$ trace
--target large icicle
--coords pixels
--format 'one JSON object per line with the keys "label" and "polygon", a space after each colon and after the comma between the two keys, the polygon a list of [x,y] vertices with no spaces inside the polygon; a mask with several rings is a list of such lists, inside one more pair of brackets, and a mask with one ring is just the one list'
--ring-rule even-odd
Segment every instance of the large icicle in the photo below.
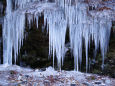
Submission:
{"label": "large icicle", "polygon": [[[3,32],[3,58],[4,56],[3,60],[3,64],[12,64],[11,59],[12,61],[12,52],[11,54],[12,50],[12,46],[11,48],[12,44],[8,44],[10,43],[8,42],[12,40],[9,40],[8,36],[10,36],[10,32],[11,33],[9,28],[11,28],[11,24],[10,26],[11,20],[11,18],[12,14],[11,16],[12,8],[12,1],[11,0],[7,0],[7,4],[6,13],[6,18],[4,18],[4,24],[3,29],[4,27]],[[7,24],[8,22],[8,26]],[[7,29],[8,27],[8,31]],[[9,59],[8,57],[9,55]],[[11,58],[10,59],[10,57],[11,57]]]}
{"label": "large icicle", "polygon": [[25,23],[25,14],[21,13],[16,12],[18,11],[12,12],[12,0],[7,0],[7,4],[6,15],[4,19],[3,34],[3,58],[4,56],[3,61],[4,64],[10,64],[11,66],[12,62],[12,57],[13,51],[14,49],[14,55],[16,61],[16,56],[18,55],[18,51],[21,46],[21,41],[23,40],[23,36]]}
{"label": "large icicle", "polygon": [[[65,51],[65,42],[66,30],[67,26],[66,28],[67,24],[67,22],[64,18],[64,15],[62,11],[59,11],[57,10],[53,12],[51,11],[45,11],[44,15],[47,21],[49,28],[49,55],[53,54],[53,67],[54,65],[54,61],[55,55],[56,55],[58,63],[58,67],[61,68],[61,63],[62,65],[63,63],[63,61],[66,49]],[[52,51],[53,49],[53,53]],[[62,63],[61,62],[62,59]]]}
{"label": "large icicle", "polygon": [[11,15],[6,16],[4,20],[3,36],[3,51],[4,49],[3,53],[4,51],[3,56],[4,58],[2,59],[4,60],[3,63],[6,64],[12,64],[12,57],[13,51],[14,49],[14,53],[15,61],[16,63],[16,58],[18,54],[18,52],[20,49],[22,43],[21,43],[23,40],[24,34],[25,20],[25,14],[20,13],[22,14],[20,14],[16,12],[13,13],[11,13]]}

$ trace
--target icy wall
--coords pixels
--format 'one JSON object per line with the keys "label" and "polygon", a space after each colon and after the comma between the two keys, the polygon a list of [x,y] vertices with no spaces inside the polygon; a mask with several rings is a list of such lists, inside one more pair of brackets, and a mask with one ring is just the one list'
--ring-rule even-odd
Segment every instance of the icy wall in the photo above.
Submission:
{"label": "icy wall", "polygon": [[[64,60],[64,56],[68,49],[65,45],[66,32],[67,28],[68,27],[69,27],[70,47],[74,57],[75,70],[77,70],[78,71],[82,61],[82,46],[85,45],[86,57],[86,72],[88,68],[88,60],[89,62],[88,55],[88,50],[90,47],[90,40],[94,41],[95,47],[95,55],[100,45],[102,56],[103,61],[102,64],[102,69],[104,65],[104,58],[106,54],[108,47],[110,35],[111,27],[111,21],[115,18],[114,15],[115,10],[114,1],[112,1],[102,2],[104,3],[103,5],[99,4],[101,0],[94,1],[90,0],[39,0],[12,0],[7,0],[7,6],[6,15],[4,20],[3,35],[3,54],[4,64],[12,64],[12,56],[16,57],[15,58],[15,62],[16,62],[16,58],[22,45],[23,45],[24,34],[25,24],[26,21],[25,16],[28,15],[27,17],[27,21],[30,27],[33,22],[36,21],[36,27],[39,28],[38,25],[38,20],[42,13],[44,16],[44,25],[45,27],[47,23],[47,31],[49,34],[49,56],[53,55],[53,67],[54,65],[55,56],[56,56],[59,69],[63,64]],[[14,1],[15,5],[11,3]],[[105,7],[106,3],[108,7]],[[111,6],[109,3],[111,2]],[[14,7],[15,9],[12,8]]]}

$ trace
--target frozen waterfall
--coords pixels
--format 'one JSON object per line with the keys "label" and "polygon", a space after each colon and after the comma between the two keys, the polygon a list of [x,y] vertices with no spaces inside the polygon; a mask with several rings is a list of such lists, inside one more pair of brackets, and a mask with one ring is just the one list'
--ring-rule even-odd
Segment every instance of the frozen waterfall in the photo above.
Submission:
{"label": "frozen waterfall", "polygon": [[[86,71],[87,73],[89,59],[88,56],[88,50],[90,47],[90,40],[94,41],[95,47],[95,54],[98,49],[100,45],[102,56],[103,61],[102,64],[102,68],[104,65],[104,58],[107,52],[109,42],[111,27],[112,26],[111,21],[114,15],[111,10],[94,11],[94,10],[89,11],[89,4],[85,3],[84,0],[35,0],[7,0],[7,4],[6,15],[4,20],[3,33],[3,63],[11,65],[12,63],[12,58],[14,55],[15,61],[15,62],[21,47],[23,45],[24,33],[26,19],[25,18],[28,13],[27,20],[30,28],[33,22],[36,21],[36,27],[39,28],[38,25],[38,20],[42,13],[44,16],[44,25],[45,27],[47,23],[47,30],[49,34],[49,56],[53,55],[53,67],[54,65],[55,55],[57,59],[58,68],[59,67],[60,69],[63,64],[65,55],[67,50],[68,50],[65,45],[66,31],[68,26],[69,29],[70,45],[72,53],[74,57],[74,66],[75,70],[79,71],[79,68],[82,62],[82,48],[84,44],[85,46],[86,60]],[[15,4],[11,3],[15,1]],[[93,5],[92,7],[98,7]],[[15,9],[12,8],[15,7]]]}

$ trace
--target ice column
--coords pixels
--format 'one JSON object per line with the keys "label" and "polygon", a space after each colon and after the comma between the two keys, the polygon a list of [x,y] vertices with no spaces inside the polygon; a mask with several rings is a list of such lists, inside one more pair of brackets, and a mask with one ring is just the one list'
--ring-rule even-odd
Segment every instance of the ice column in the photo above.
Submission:
{"label": "ice column", "polygon": [[[62,65],[63,63],[63,61],[66,49],[65,51],[65,41],[66,31],[67,25],[67,21],[65,21],[63,12],[61,11],[55,10],[57,11],[51,12],[53,11],[46,11],[44,14],[45,17],[43,17],[47,19],[47,23],[49,27],[49,55],[52,55],[53,53],[53,67],[54,65],[54,59],[56,54],[57,59],[58,63],[57,61],[58,65],[58,67],[61,68],[61,63]],[[61,62],[62,60],[62,63]]]}
{"label": "ice column", "polygon": [[7,0],[7,6],[6,15],[4,19],[3,32],[3,58],[4,56],[3,61],[4,64],[10,64],[11,66],[12,62],[12,57],[13,51],[14,49],[14,53],[15,63],[16,61],[16,56],[18,55],[18,51],[20,48],[22,43],[21,43],[23,39],[24,30],[25,22],[25,14],[17,12],[18,11],[12,12],[12,0]]}

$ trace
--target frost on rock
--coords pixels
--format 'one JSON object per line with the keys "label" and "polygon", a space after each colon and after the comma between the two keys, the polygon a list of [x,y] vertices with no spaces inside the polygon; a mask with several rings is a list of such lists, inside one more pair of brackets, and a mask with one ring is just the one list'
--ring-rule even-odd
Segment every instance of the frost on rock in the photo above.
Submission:
{"label": "frost on rock", "polygon": [[[103,2],[104,4],[102,5],[100,4],[101,0],[95,0],[95,3],[99,3],[94,6],[93,5],[94,1],[90,0],[88,1],[90,2],[86,2],[83,0],[41,0],[23,0],[25,1],[19,0],[13,0],[14,3],[15,1],[15,5],[13,3],[12,5],[12,0],[7,0],[7,6],[6,15],[4,20],[3,37],[3,50],[4,64],[12,64],[12,53],[14,53],[15,61],[16,63],[16,58],[23,43],[24,36],[24,32],[26,19],[25,18],[27,14],[27,21],[30,28],[31,28],[31,24],[35,21],[36,21],[36,27],[39,28],[38,26],[38,22],[39,18],[43,13],[44,17],[44,26],[47,26],[47,31],[49,34],[49,56],[53,55],[53,67],[54,65],[55,55],[57,59],[57,63],[59,68],[63,65],[64,59],[65,53],[66,55],[67,48],[65,45],[66,31],[68,26],[69,29],[70,43],[71,50],[74,56],[74,65],[75,70],[79,71],[79,67],[81,66],[82,60],[82,46],[85,45],[86,57],[86,73],[88,70],[88,60],[89,62],[88,54],[88,50],[90,47],[90,40],[94,41],[95,47],[95,55],[100,45],[103,60],[102,65],[103,68],[104,66],[104,58],[106,54],[108,47],[110,35],[111,27],[111,21],[114,20],[115,16],[114,17],[115,11],[114,4],[109,4],[111,2]],[[91,10],[90,6],[96,8]],[[106,4],[109,7],[105,7]],[[13,6],[15,6],[15,10],[14,8],[13,10]],[[114,3],[114,1],[110,1],[112,2]]]}

